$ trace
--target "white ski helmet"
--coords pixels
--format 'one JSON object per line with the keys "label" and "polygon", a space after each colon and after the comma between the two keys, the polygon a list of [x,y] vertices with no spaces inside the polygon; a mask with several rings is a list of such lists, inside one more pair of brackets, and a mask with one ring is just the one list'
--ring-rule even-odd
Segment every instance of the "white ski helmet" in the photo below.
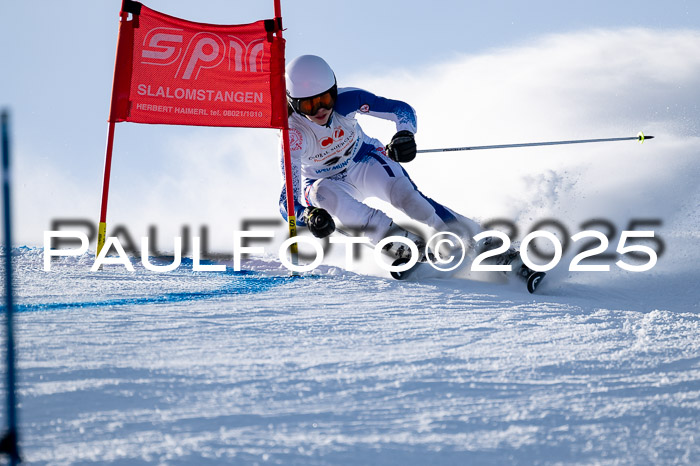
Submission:
{"label": "white ski helmet", "polygon": [[320,57],[313,55],[303,55],[294,59],[287,65],[285,74],[287,94],[291,99],[299,99],[317,96],[322,94],[332,89],[336,84],[336,78],[330,66]]}

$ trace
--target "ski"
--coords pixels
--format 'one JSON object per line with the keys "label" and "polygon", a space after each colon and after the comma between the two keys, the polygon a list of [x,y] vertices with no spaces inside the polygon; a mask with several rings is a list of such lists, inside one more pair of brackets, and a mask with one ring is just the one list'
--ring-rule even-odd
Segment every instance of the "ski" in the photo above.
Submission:
{"label": "ski", "polygon": [[527,289],[530,294],[535,293],[539,285],[546,274],[545,272],[533,272],[526,278]]}
{"label": "ski", "polygon": [[[527,291],[531,294],[535,293],[547,273],[539,271],[533,271],[522,264],[517,272],[506,273],[506,276],[514,274],[520,279],[524,281],[526,285]],[[418,262],[412,267],[402,272],[390,271],[392,278],[403,281],[414,278],[416,279],[423,278],[432,278],[433,274],[427,273],[426,269],[434,270],[428,262]],[[394,268],[405,264],[409,262],[409,258],[404,257],[395,260],[392,264]],[[426,275],[426,277],[421,276]]]}
{"label": "ski", "polygon": [[[419,269],[430,265],[426,262],[418,262],[410,268],[402,272],[392,271],[390,273],[392,277],[397,280],[405,280],[415,275]],[[403,257],[395,260],[392,264],[393,267],[397,267],[408,263],[410,259]]]}
{"label": "ski", "polygon": [[517,268],[518,263],[520,265],[516,272],[510,272],[515,274],[526,283],[527,289],[530,294],[535,293],[546,273],[539,271],[534,271],[532,270],[522,263],[521,259],[519,257],[513,262]]}

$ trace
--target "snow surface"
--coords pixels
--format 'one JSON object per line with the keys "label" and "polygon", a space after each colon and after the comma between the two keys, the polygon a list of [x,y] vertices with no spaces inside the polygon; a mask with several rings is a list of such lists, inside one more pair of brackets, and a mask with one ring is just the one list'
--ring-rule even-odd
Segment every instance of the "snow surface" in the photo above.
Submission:
{"label": "snow surface", "polygon": [[437,279],[419,283],[351,273],[326,265],[310,276],[291,278],[272,257],[247,260],[245,272],[193,272],[189,261],[170,274],[149,272],[137,262],[134,274],[117,265],[92,274],[92,255],[56,260],[50,272],[43,272],[43,250],[21,247],[15,251],[19,309],[17,316],[21,449],[27,464],[474,464],[694,464],[700,463],[700,326],[697,275],[611,273],[599,284],[554,276],[536,295],[528,295],[521,283],[498,284],[457,279]]}

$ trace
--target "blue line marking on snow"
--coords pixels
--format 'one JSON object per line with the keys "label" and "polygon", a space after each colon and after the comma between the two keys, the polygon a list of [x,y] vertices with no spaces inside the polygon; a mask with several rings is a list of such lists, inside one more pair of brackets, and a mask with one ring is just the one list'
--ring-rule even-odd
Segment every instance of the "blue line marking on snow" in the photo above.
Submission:
{"label": "blue line marking on snow", "polygon": [[[14,311],[20,312],[77,309],[97,307],[109,307],[131,305],[140,305],[174,303],[212,299],[225,296],[249,294],[253,294],[267,291],[274,287],[300,279],[312,278],[314,276],[266,276],[255,272],[245,271],[231,273],[231,283],[217,289],[198,292],[175,292],[152,296],[142,297],[129,297],[90,301],[25,304],[15,304]],[[0,309],[5,312],[4,304]]]}

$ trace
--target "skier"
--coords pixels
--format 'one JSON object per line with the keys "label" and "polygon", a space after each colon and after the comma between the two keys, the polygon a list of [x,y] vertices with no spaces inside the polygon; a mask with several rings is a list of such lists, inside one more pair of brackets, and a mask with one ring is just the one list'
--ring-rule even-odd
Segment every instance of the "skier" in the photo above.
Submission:
{"label": "skier", "polygon": [[[295,178],[295,214],[301,227],[306,225],[314,236],[321,238],[328,236],[335,230],[334,216],[344,225],[360,229],[375,244],[385,237],[396,235],[407,237],[415,243],[422,254],[426,244],[422,238],[397,226],[387,214],[364,203],[365,198],[373,196],[388,202],[415,220],[439,231],[458,230],[471,236],[482,230],[477,223],[428,198],[420,192],[400,164],[413,160],[416,155],[416,115],[414,109],[404,102],[383,98],[357,88],[338,88],[334,72],[322,58],[312,55],[303,55],[290,62],[286,70],[286,82],[290,114],[289,118],[292,173]],[[357,112],[393,121],[397,131],[386,148],[381,142],[364,134],[355,116]],[[386,252],[398,258],[407,257],[411,252],[402,242],[385,245]],[[281,214],[287,219],[286,191],[283,186],[280,202]]]}
{"label": "skier", "polygon": [[[345,226],[358,228],[375,244],[387,236],[403,236],[413,241],[418,248],[420,261],[425,260],[425,241],[417,235],[396,225],[387,214],[364,203],[365,198],[376,197],[388,202],[411,218],[440,232],[452,232],[463,238],[478,253],[492,247],[490,238],[477,245],[472,245],[472,237],[483,230],[477,222],[461,215],[423,195],[400,164],[412,161],[416,155],[416,114],[413,108],[404,102],[387,99],[358,88],[338,88],[334,71],[321,57],[304,54],[288,63],[285,74],[289,108],[289,139],[292,175],[295,179],[294,207],[298,225],[307,226],[313,235],[320,238],[330,235],[335,229],[334,216]],[[386,148],[381,142],[364,134],[355,116],[357,112],[393,121],[397,131]],[[397,259],[410,259],[410,249],[401,241],[385,244],[384,252]],[[517,273],[524,276],[518,252],[512,249],[495,259],[497,263],[514,264]],[[280,205],[282,216],[287,219],[286,191],[283,184]],[[281,149],[280,158],[284,177],[284,153]]]}

